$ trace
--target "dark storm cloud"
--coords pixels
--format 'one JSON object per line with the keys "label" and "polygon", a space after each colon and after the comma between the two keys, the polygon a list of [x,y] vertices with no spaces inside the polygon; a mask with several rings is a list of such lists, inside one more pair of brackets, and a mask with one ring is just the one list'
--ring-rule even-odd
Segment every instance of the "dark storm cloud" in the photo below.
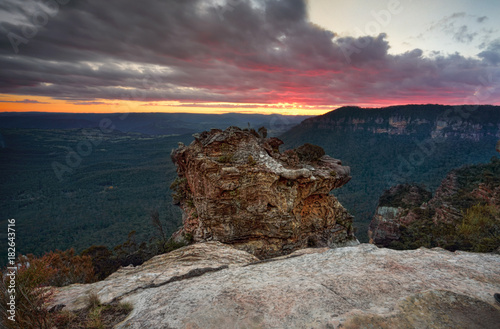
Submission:
{"label": "dark storm cloud", "polygon": [[[27,7],[15,0],[6,0],[0,6],[0,18],[3,33],[0,42],[0,93],[47,96],[87,104],[97,99],[130,99],[151,102],[174,100],[185,102],[249,102],[254,103],[297,102],[315,105],[361,103],[381,99],[395,99],[404,104],[411,95],[421,95],[423,103],[444,95],[454,100],[474,91],[480,83],[478,78],[487,72],[500,79],[498,68],[487,65],[496,64],[491,48],[483,51],[482,61],[458,56],[424,58],[420,49],[395,56],[388,53],[390,46],[386,40],[387,35],[337,38],[335,34],[308,22],[305,2],[301,0],[266,0],[254,1],[232,0],[226,4],[192,0],[149,1],[121,0],[55,1],[60,4],[52,9],[38,5]],[[466,30],[459,36],[466,41],[470,33]],[[31,31],[33,35],[27,37],[25,31]],[[457,13],[451,20],[465,14]]]}
{"label": "dark storm cloud", "polygon": [[492,65],[497,65],[500,61],[500,39],[497,39],[489,44],[484,51],[480,52],[478,56],[488,63]]}

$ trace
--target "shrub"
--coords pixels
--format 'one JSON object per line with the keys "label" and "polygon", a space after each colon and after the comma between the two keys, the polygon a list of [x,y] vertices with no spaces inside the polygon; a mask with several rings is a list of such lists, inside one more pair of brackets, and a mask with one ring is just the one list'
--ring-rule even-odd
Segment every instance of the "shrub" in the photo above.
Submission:
{"label": "shrub", "polygon": [[32,255],[19,257],[17,262],[18,268],[15,278],[15,289],[16,305],[15,322],[7,318],[11,315],[8,312],[7,303],[10,297],[8,292],[10,276],[3,276],[1,294],[1,309],[2,321],[5,328],[48,329],[52,327],[52,319],[46,304],[53,294],[52,289],[46,287],[50,278],[56,274],[57,270],[51,267],[47,258],[37,258]]}
{"label": "shrub", "polygon": [[295,150],[287,150],[282,154],[284,154],[286,163],[291,166],[294,167],[298,165],[300,161],[298,156]]}
{"label": "shrub", "polygon": [[120,264],[116,259],[111,251],[105,246],[92,246],[87,249],[85,249],[82,253],[83,256],[87,256],[91,258],[93,269],[97,280],[102,280],[114,272],[119,268]]}
{"label": "shrub", "polygon": [[233,162],[233,154],[231,153],[226,154],[222,155],[217,158],[217,161],[221,163],[228,163]]}
{"label": "shrub", "polygon": [[259,135],[255,129],[251,128],[249,129],[251,130],[249,130],[251,134],[258,138],[262,137]]}
{"label": "shrub", "polygon": [[92,309],[96,308],[102,305],[101,304],[101,303],[98,296],[95,292],[90,292],[86,297],[86,304],[87,308]]}
{"label": "shrub", "polygon": [[68,249],[70,250],[62,251],[57,250],[54,252],[50,252],[41,257],[47,261],[49,267],[55,269],[55,273],[48,279],[48,284],[52,286],[56,286],[60,287],[74,283],[89,283],[94,282],[97,280],[94,273],[92,261],[90,256],[85,256],[75,255],[74,249]]}
{"label": "shrub", "polygon": [[178,177],[171,183],[170,188],[173,192],[172,196],[174,204],[179,204],[182,200],[186,198],[188,186],[186,178],[182,178]]}
{"label": "shrub", "polygon": [[258,131],[258,132],[262,138],[266,138],[268,133],[267,130],[268,129],[263,126],[259,128]]}
{"label": "shrub", "polygon": [[492,206],[484,205],[474,205],[466,211],[461,224],[458,228],[458,232],[462,238],[462,242],[464,249],[479,252],[490,252],[495,250],[500,244],[500,216],[499,211]]}
{"label": "shrub", "polygon": [[93,269],[93,265],[89,256],[82,256],[76,255],[73,249],[65,251],[60,251],[50,252],[41,257],[37,257],[31,254],[19,257],[16,263],[18,268],[15,278],[16,313],[15,322],[9,320],[6,306],[10,293],[8,292],[10,276],[3,276],[1,291],[2,306],[1,311],[3,320],[7,328],[52,328],[54,324],[54,318],[50,313],[46,305],[54,292],[50,286],[61,286],[76,283],[88,283],[96,280]]}
{"label": "shrub", "polygon": [[184,242],[177,242],[172,239],[171,239],[165,243],[164,249],[165,253],[167,253],[185,246],[188,244]]}
{"label": "shrub", "polygon": [[323,148],[319,146],[307,143],[297,148],[296,151],[297,155],[300,160],[300,161],[313,162],[319,160],[324,154],[325,156],[325,152]]}

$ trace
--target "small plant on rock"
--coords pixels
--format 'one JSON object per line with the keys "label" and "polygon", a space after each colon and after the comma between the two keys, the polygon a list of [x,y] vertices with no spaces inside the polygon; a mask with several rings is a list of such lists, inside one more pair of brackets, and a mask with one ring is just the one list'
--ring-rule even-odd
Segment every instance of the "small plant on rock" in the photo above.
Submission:
{"label": "small plant on rock", "polygon": [[319,160],[324,154],[325,156],[325,152],[323,148],[319,146],[307,143],[295,149],[298,157],[299,157],[300,161],[310,162],[314,162]]}

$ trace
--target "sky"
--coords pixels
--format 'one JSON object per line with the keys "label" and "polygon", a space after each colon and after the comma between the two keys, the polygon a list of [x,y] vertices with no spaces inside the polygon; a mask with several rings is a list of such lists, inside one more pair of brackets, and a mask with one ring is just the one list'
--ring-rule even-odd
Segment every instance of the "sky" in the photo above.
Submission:
{"label": "sky", "polygon": [[500,1],[494,0],[176,0],[25,0],[1,0],[0,5],[0,111],[108,112],[176,112],[219,113],[232,112],[318,115],[345,105],[372,107],[405,104],[500,104]]}

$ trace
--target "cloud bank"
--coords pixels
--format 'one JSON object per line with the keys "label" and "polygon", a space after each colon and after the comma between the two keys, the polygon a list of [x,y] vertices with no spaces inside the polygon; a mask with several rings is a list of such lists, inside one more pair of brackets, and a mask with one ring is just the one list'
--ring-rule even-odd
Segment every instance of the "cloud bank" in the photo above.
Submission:
{"label": "cloud bank", "polygon": [[[276,104],[281,102],[311,105],[431,103],[498,103],[500,99],[500,53],[499,40],[487,45],[477,58],[467,58],[457,54],[424,58],[420,49],[397,55],[388,54],[389,45],[384,34],[359,38],[339,37],[334,33],[313,24],[308,20],[307,7],[303,0],[241,0],[215,1],[187,0],[180,1],[92,0],[84,1],[52,0],[43,5],[39,2],[28,5],[15,0],[4,0],[0,5],[0,23],[2,36],[0,40],[0,93],[8,94],[48,96],[81,104],[105,100],[138,100],[146,102],[161,101]],[[465,27],[459,36],[466,40],[472,37]]]}

